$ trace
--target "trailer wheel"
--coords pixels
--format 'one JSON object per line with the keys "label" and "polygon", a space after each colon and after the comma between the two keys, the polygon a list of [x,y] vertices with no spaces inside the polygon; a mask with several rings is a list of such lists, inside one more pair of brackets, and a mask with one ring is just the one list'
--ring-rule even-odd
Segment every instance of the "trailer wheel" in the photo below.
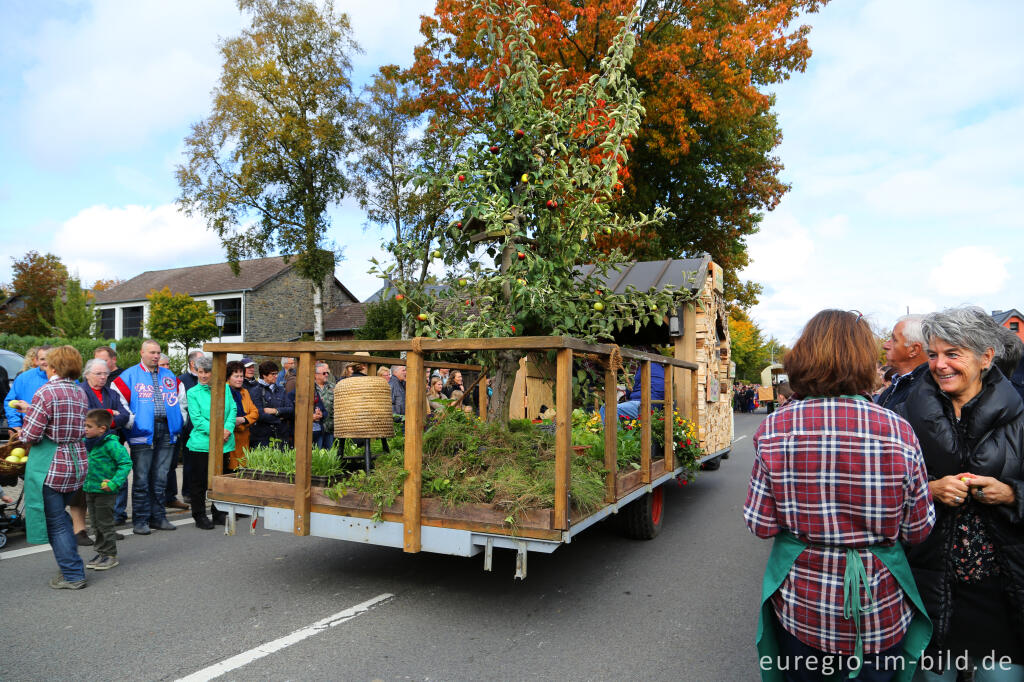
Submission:
{"label": "trailer wheel", "polygon": [[702,469],[708,471],[715,471],[719,469],[721,465],[722,457],[715,457],[715,458],[705,461],[701,466]]}
{"label": "trailer wheel", "polygon": [[662,527],[664,512],[664,495],[663,486],[659,486],[628,505],[621,512],[622,527],[625,535],[631,539],[650,540],[658,535]]}

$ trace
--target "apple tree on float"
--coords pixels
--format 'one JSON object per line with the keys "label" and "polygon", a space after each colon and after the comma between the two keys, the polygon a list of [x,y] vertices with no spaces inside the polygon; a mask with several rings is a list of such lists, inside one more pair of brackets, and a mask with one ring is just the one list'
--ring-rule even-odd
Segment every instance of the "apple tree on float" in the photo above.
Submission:
{"label": "apple tree on float", "polygon": [[[679,291],[611,293],[596,277],[579,277],[574,267],[593,262],[601,274],[616,260],[595,248],[595,235],[639,230],[661,222],[664,212],[624,219],[608,210],[608,203],[621,192],[620,176],[626,169],[630,139],[636,134],[643,112],[640,93],[627,73],[636,40],[628,27],[636,15],[618,18],[622,25],[596,71],[585,84],[569,88],[562,68],[540,64],[534,48],[532,8],[520,0],[506,34],[495,19],[505,11],[494,2],[482,7],[486,10],[477,38],[489,51],[493,58],[483,85],[494,89],[485,117],[468,132],[468,142],[452,177],[444,179],[455,217],[433,255],[445,261],[448,287],[435,302],[408,313],[415,316],[418,336],[499,337],[526,335],[569,335],[589,341],[610,340],[617,329],[661,323]],[[481,360],[492,369],[488,420],[507,422],[512,388],[522,351],[501,351]]]}

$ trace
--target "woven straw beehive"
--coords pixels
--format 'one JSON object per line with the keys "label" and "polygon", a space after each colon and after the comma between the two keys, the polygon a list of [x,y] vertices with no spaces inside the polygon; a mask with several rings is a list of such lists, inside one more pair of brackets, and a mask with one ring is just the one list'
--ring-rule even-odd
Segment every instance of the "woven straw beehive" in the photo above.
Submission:
{"label": "woven straw beehive", "polygon": [[335,438],[388,438],[394,435],[394,423],[392,415],[391,392],[389,384],[381,377],[352,377],[339,381],[334,388],[334,402]]}

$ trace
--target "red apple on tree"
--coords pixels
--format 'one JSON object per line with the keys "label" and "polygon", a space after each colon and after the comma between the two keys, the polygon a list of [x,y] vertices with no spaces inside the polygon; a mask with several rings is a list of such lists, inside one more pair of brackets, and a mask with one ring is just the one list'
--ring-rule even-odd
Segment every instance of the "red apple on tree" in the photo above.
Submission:
{"label": "red apple on tree", "polygon": [[517,256],[519,260],[523,260],[526,258],[526,254],[522,252],[518,252],[517,255]]}
{"label": "red apple on tree", "polygon": [[514,134],[517,139],[522,139],[525,135],[525,131],[522,129],[517,129]]}
{"label": "red apple on tree", "polygon": [[415,317],[420,321],[425,321],[428,319],[428,315],[425,313],[421,312]]}
{"label": "red apple on tree", "polygon": [[400,301],[404,299],[405,297],[404,295],[399,293],[394,296],[395,300]]}
{"label": "red apple on tree", "polygon": [[458,177],[458,181],[460,182],[464,182],[465,180],[466,179],[464,174],[459,174]]}

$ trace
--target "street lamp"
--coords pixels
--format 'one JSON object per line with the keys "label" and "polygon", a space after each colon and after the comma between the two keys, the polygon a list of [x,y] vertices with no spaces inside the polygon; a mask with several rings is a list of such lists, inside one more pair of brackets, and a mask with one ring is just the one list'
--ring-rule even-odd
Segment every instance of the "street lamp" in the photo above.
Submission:
{"label": "street lamp", "polygon": [[215,318],[215,323],[218,329],[218,341],[222,341],[222,333],[226,320],[226,314],[222,312],[216,312],[214,316]]}

